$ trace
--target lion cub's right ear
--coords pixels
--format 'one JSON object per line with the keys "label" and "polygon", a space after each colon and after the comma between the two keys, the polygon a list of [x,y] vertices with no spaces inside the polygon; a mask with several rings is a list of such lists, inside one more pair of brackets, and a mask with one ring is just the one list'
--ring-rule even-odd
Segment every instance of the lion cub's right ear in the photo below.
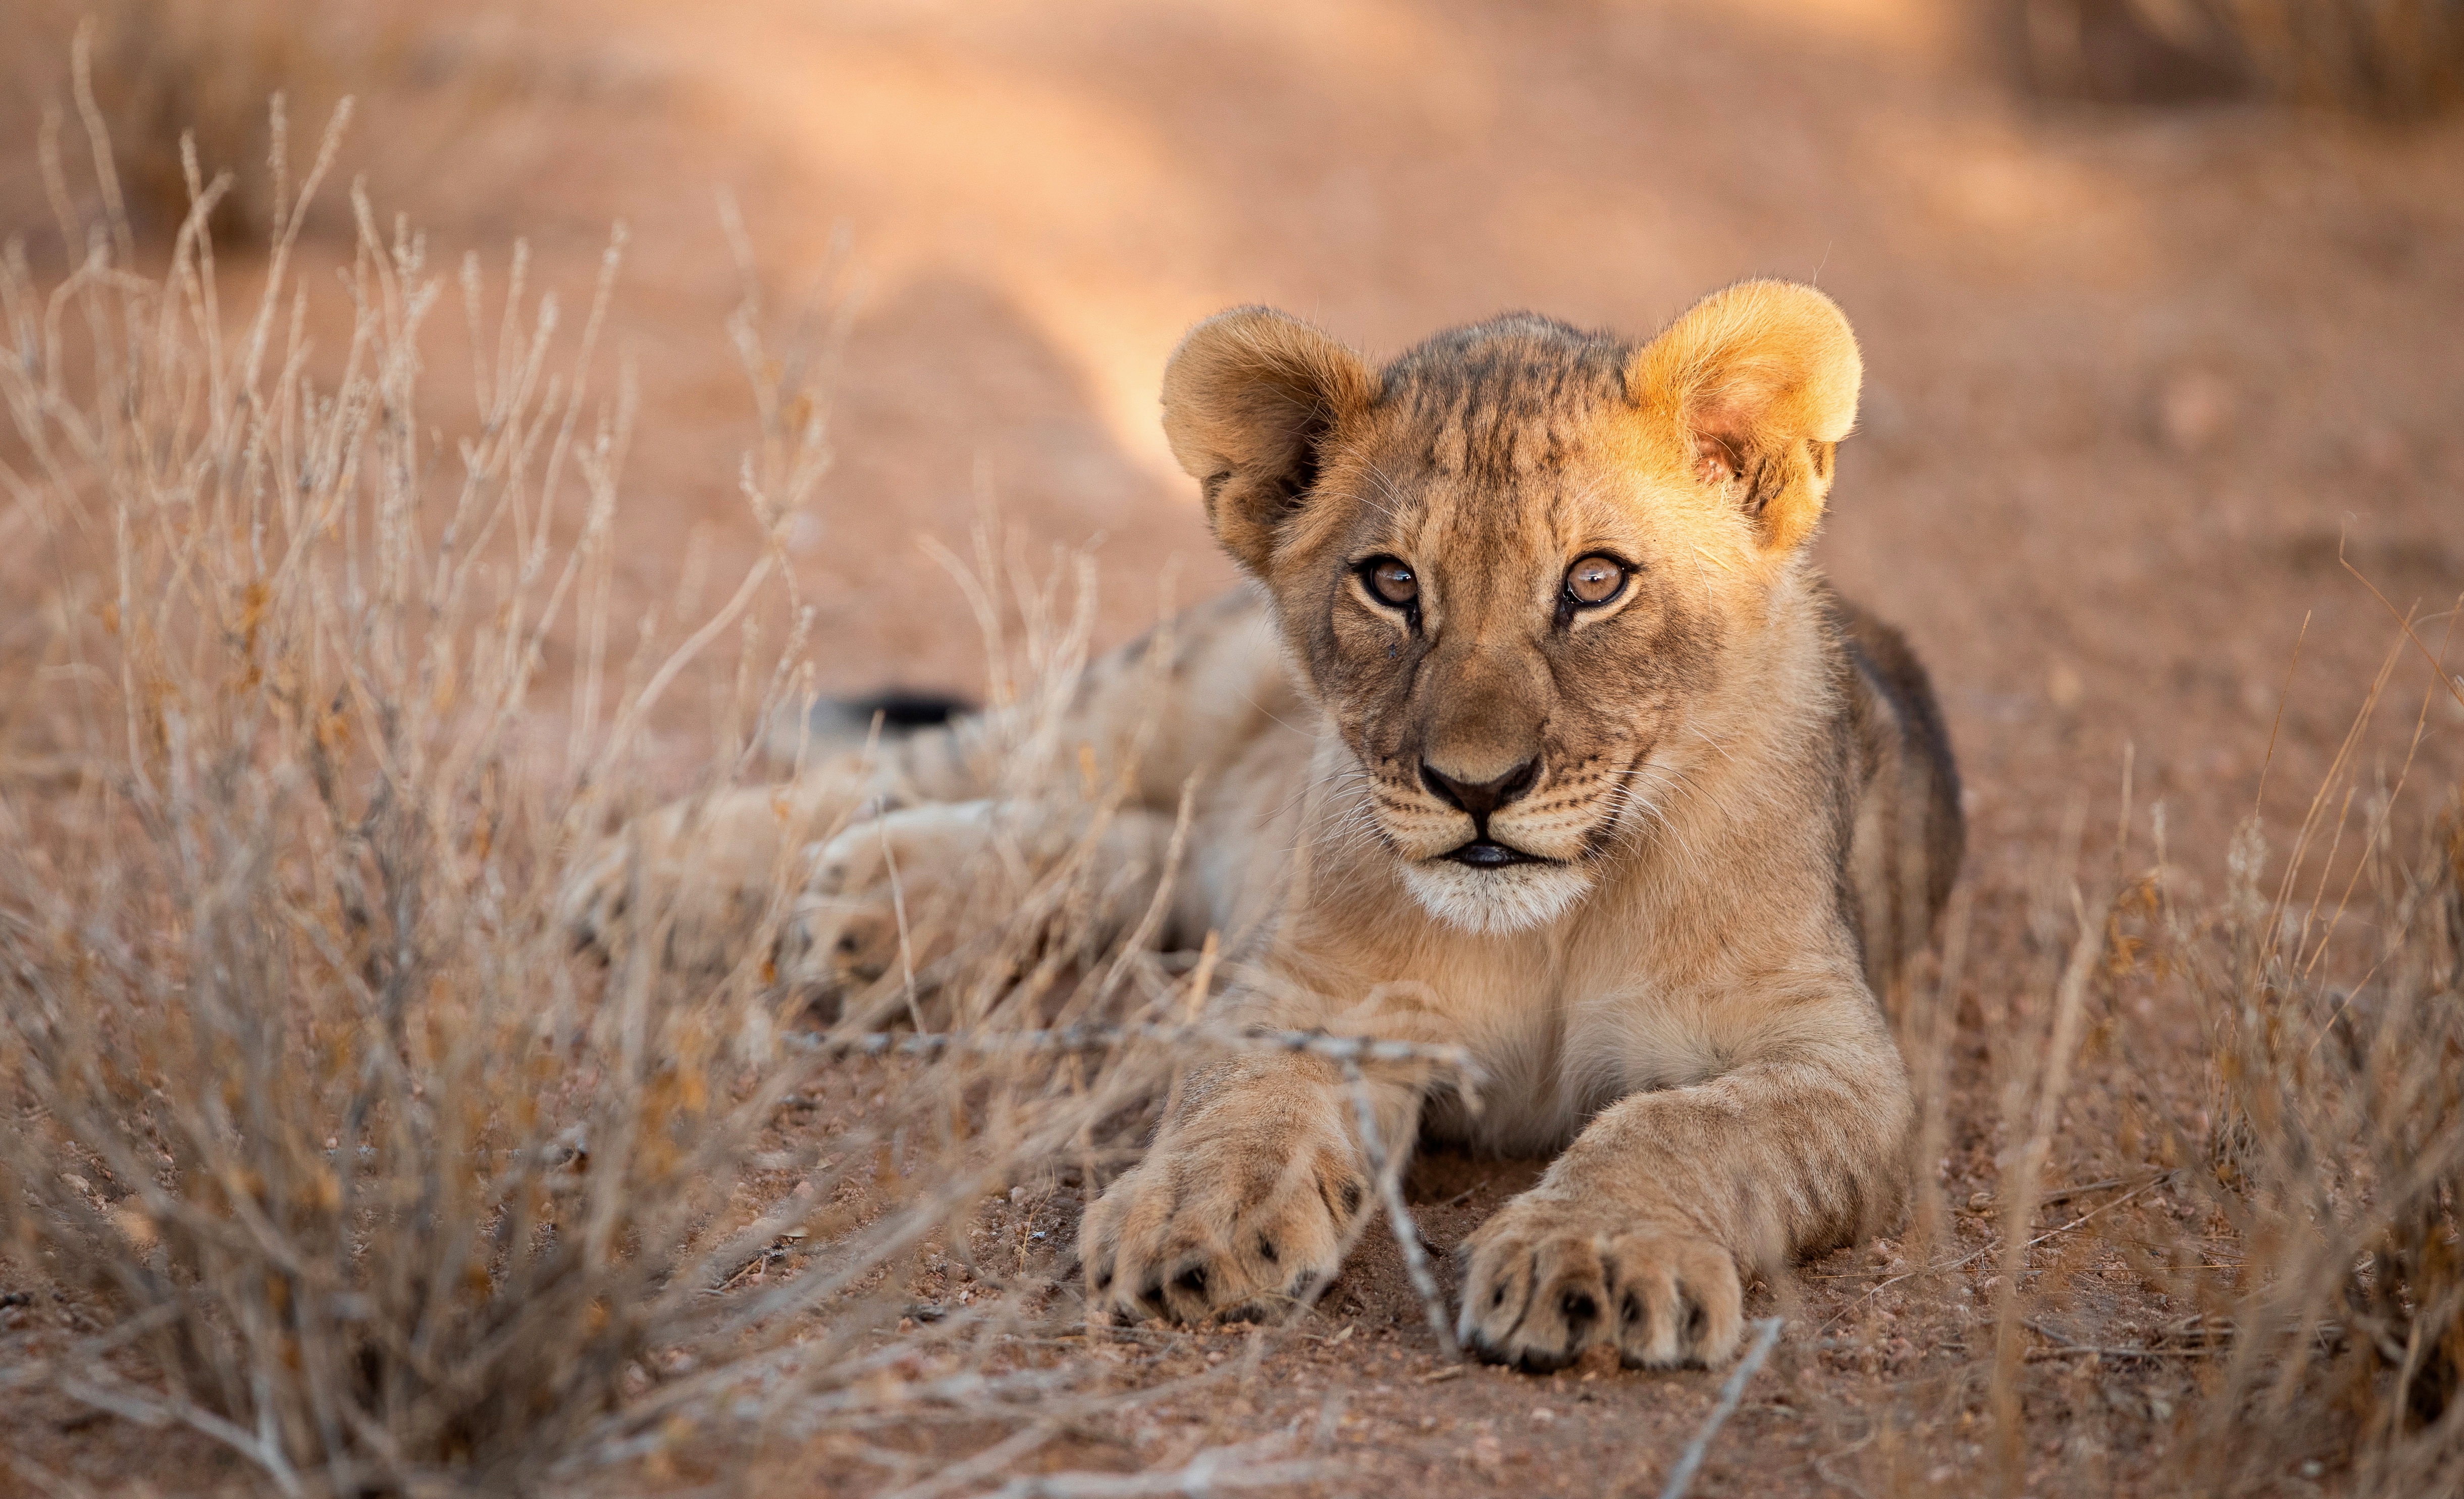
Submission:
{"label": "lion cub's right ear", "polygon": [[1164,430],[1178,462],[1201,485],[1209,524],[1220,542],[1248,571],[1265,576],[1286,524],[1297,514],[1316,481],[1321,445],[1338,422],[1375,402],[1379,381],[1360,356],[1318,329],[1272,309],[1252,306],[1226,311],[1199,323],[1187,334],[1167,365],[1162,390]]}
{"label": "lion cub's right ear", "polygon": [[1861,357],[1846,317],[1829,298],[1812,286],[1777,280],[1749,280],[1707,296],[1632,358],[1626,386],[1686,444],[1686,461],[1698,480],[1731,496],[1753,524],[1764,549],[1774,556],[1792,552],[1811,536],[1819,520],[1833,476],[1833,450],[1854,425],[1861,379]]}

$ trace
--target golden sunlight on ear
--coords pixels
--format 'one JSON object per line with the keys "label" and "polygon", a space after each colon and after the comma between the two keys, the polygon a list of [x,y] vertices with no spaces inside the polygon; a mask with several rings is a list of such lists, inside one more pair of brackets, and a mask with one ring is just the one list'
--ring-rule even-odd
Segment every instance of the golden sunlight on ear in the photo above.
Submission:
{"label": "golden sunlight on ear", "polygon": [[1626,379],[1646,412],[1669,422],[1683,435],[1694,477],[1727,492],[1754,523],[1766,552],[1786,555],[1809,538],[1819,520],[1833,474],[1833,447],[1854,425],[1861,375],[1861,358],[1846,318],[1830,298],[1808,285],[1773,280],[1741,282],[1706,297],[1633,357]]}

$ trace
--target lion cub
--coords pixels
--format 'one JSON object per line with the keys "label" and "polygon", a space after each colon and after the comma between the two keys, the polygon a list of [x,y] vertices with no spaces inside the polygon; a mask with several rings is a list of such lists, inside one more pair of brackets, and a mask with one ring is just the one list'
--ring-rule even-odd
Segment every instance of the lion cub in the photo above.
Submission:
{"label": "lion cub", "polygon": [[[1164,374],[1164,426],[1218,539],[1257,585],[1177,621],[1161,672],[1133,646],[1093,675],[1073,725],[1104,756],[1148,726],[1135,772],[1147,804],[1112,823],[1124,866],[1157,870],[1182,785],[1199,793],[1169,942],[1223,931],[1237,975],[1215,1003],[1229,1022],[1462,1044],[1490,1076],[1477,1113],[1392,1079],[1375,1087],[1380,1136],[1556,1155],[1545,1177],[1475,1232],[1461,1252],[1460,1334],[1483,1357],[1547,1371],[1603,1342],[1636,1366],[1722,1362],[1736,1350],[1747,1274],[1872,1232],[1899,1210],[1912,1103],[1878,996],[1928,939],[1962,854],[1956,775],[1926,677],[1897,634],[1846,607],[1806,560],[1860,386],[1859,352],[1838,308],[1808,286],[1754,280],[1711,295],[1641,347],[1521,314],[1440,335],[1381,367],[1303,322],[1260,307],[1225,312],[1190,332]],[[1349,1093],[1322,1059],[1262,1053],[1208,1065],[1189,1080],[1145,1157],[1088,1209],[1079,1241],[1091,1298],[1119,1313],[1190,1319],[1265,1314],[1307,1300],[1332,1276],[1372,1199]],[[964,723],[906,741],[867,787],[900,806],[821,849],[809,899],[814,982],[860,982],[886,963],[869,849],[894,848],[912,899],[938,861],[962,856],[985,783]],[[776,845],[668,852],[674,877],[712,889],[767,876]],[[604,931],[611,878],[604,866],[576,891],[575,920]]]}

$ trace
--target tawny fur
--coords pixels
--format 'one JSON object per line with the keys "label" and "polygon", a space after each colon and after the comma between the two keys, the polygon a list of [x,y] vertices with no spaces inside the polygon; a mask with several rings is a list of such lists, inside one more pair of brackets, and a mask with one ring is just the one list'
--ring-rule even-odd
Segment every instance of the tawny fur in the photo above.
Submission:
{"label": "tawny fur", "polygon": [[[1641,348],[1524,315],[1441,335],[1379,369],[1309,325],[1262,308],[1228,312],[1193,329],[1165,374],[1164,425],[1221,540],[1255,582],[1093,669],[1070,729],[1108,766],[1146,734],[1133,805],[1111,831],[1125,865],[1155,871],[1183,784],[1201,788],[1168,942],[1222,933],[1233,977],[1214,1003],[1229,1021],[1463,1044],[1492,1079],[1475,1113],[1397,1076],[1375,1083],[1381,1135],[1556,1155],[1543,1179],[1475,1232],[1462,1253],[1461,1334],[1484,1356],[1546,1370],[1603,1342],[1641,1366],[1726,1360],[1739,1341],[1743,1285],[1758,1268],[1873,1232],[1900,1210],[1912,1102],[1881,1003],[1929,937],[1961,855],[1956,777],[1925,675],[1898,635],[1836,599],[1805,558],[1856,410],[1859,355],[1838,309],[1809,287],[1752,281],[1711,296]],[[1249,1316],[1305,1300],[1331,1278],[1371,1195],[1348,1095],[1325,1063],[1280,1055],[1213,1065],[1191,1079],[1144,1159],[1089,1209],[1080,1238],[1091,1296],[1123,1315]],[[781,862],[781,827],[864,795],[901,808],[832,839],[806,893],[807,982],[862,983],[887,963],[876,848],[892,851],[911,893],[965,854],[978,813],[932,808],[987,794],[978,731],[964,723],[902,742],[872,770],[828,769],[758,805],[722,807],[715,838],[673,811],[585,873],[571,897],[576,925],[605,934],[641,879],[684,883],[709,916],[677,960],[710,960]],[[1595,606],[1574,601],[1568,568],[1595,556],[1627,566],[1620,592]],[[1419,592],[1405,608],[1375,593],[1366,568],[1381,558],[1407,564]],[[1452,857],[1481,834],[1530,860],[1482,868]],[[1152,885],[1127,889],[1108,919],[1126,924]]]}

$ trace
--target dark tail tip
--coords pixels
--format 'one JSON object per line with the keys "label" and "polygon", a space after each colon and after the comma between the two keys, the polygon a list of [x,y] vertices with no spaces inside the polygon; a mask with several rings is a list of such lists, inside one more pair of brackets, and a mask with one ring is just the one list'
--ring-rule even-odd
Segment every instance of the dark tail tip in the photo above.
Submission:
{"label": "dark tail tip", "polygon": [[976,710],[973,703],[951,694],[904,689],[887,689],[867,695],[820,703],[814,710],[814,729],[832,728],[866,733],[877,716],[887,735],[939,726]]}

